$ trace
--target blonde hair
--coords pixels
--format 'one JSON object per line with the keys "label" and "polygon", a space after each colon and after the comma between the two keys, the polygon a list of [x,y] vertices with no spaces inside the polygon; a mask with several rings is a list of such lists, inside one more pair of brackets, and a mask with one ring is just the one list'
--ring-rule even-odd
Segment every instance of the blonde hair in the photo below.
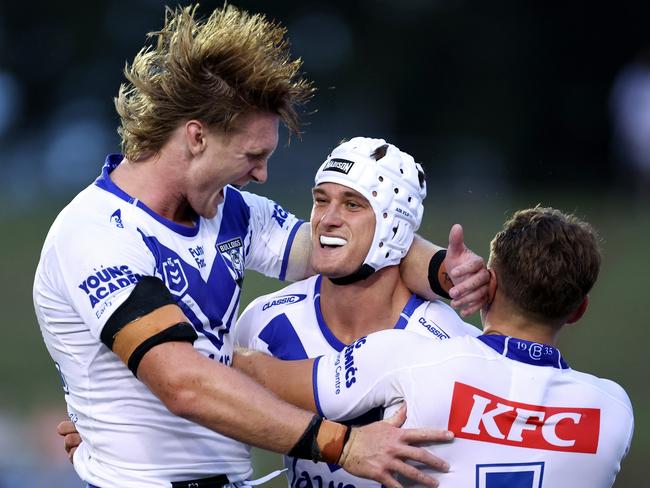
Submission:
{"label": "blonde hair", "polygon": [[291,59],[285,28],[259,14],[252,15],[231,5],[215,10],[207,20],[197,20],[195,16],[198,5],[173,10],[166,8],[165,23],[161,31],[148,33],[148,38],[156,38],[155,44],[145,46],[125,68],[125,76],[128,82],[121,85],[115,104],[121,122],[118,132],[122,140],[122,151],[128,159],[135,160],[158,152],[178,125],[188,120],[197,119],[218,130],[228,131],[234,129],[237,116],[258,110],[277,114],[292,133],[299,134],[299,117],[295,107],[306,102],[314,94],[313,84],[300,75],[301,59]]}

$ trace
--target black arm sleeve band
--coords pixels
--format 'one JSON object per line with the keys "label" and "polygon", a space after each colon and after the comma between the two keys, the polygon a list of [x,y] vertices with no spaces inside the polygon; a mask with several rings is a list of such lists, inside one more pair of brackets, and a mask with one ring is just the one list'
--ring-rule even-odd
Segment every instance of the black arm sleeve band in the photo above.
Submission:
{"label": "black arm sleeve band", "polygon": [[452,298],[449,295],[442,287],[439,280],[439,270],[446,256],[446,249],[441,249],[433,255],[430,261],[428,269],[428,278],[430,286],[433,292],[442,297],[448,299]]}
{"label": "black arm sleeve band", "polygon": [[167,342],[193,342],[198,338],[197,334],[192,325],[183,322],[172,326],[160,332],[141,343],[134,351],[129,358],[128,363],[128,367],[131,371],[137,378],[137,370],[140,363],[146,352],[155,346]]}
{"label": "black arm sleeve band", "polygon": [[287,455],[291,457],[321,461],[321,454],[317,439],[318,432],[323,421],[323,418],[317,415],[314,415],[303,434]]}
{"label": "black arm sleeve band", "polygon": [[107,321],[101,333],[101,341],[112,351],[114,339],[117,334],[124,326],[137,319],[165,305],[177,303],[161,279],[151,276],[144,276],[138,282],[125,302],[119,306]]}

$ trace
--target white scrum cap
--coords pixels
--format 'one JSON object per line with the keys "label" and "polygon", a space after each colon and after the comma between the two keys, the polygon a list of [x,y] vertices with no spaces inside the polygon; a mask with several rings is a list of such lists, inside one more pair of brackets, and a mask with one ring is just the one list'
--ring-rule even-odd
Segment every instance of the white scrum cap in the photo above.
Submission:
{"label": "white scrum cap", "polygon": [[335,148],[318,170],[315,177],[315,185],[326,183],[336,183],[353,189],[363,195],[369,202],[376,215],[375,234],[368,254],[363,262],[375,271],[387,266],[398,264],[406,254],[413,240],[414,234],[421,222],[423,211],[423,201],[426,196],[426,186],[423,169],[410,155],[401,151],[395,146],[382,139],[356,137]]}

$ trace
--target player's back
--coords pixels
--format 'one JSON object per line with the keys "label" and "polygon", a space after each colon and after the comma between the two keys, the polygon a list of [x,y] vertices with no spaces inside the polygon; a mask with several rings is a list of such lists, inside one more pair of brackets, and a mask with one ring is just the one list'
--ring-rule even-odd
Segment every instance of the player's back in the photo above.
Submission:
{"label": "player's back", "polygon": [[483,336],[479,339],[459,338],[439,346],[446,347],[444,355],[436,348],[436,354],[442,361],[435,365],[411,367],[408,374],[400,374],[408,407],[408,426],[427,426],[447,428],[455,433],[456,441],[436,447],[431,450],[451,464],[451,471],[443,475],[433,473],[441,482],[441,487],[516,488],[611,487],[620,468],[620,462],[629,447],[633,428],[633,417],[628,397],[616,383],[572,370],[565,364],[556,348],[502,336]]}
{"label": "player's back", "polygon": [[[454,442],[432,445],[430,451],[451,464],[450,473],[430,472],[446,488],[600,488],[611,487],[630,444],[633,428],[633,417],[629,399],[623,389],[615,383],[569,369],[556,348],[503,336],[491,335],[458,337],[443,341],[423,341],[420,336],[412,333],[389,330],[364,337],[338,355],[320,358],[317,364],[315,392],[319,412],[332,419],[347,419],[379,405],[386,405],[389,417],[405,399],[408,413],[405,427],[426,427],[447,429],[456,433]],[[348,370],[354,370],[354,383],[341,381]]]}

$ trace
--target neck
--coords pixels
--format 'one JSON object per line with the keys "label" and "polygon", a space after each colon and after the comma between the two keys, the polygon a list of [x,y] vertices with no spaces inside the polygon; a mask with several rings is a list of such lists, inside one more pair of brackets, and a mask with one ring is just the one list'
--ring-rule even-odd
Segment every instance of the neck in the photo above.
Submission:
{"label": "neck", "polygon": [[184,159],[182,155],[169,146],[165,146],[158,154],[146,157],[136,161],[132,161],[126,158],[110,173],[111,180],[120,188],[130,196],[139,200],[159,215],[169,220],[186,225],[193,225],[194,213],[188,204],[182,192],[182,171]]}
{"label": "neck", "polygon": [[557,338],[560,328],[530,318],[521,313],[515,306],[511,304],[497,290],[497,295],[487,311],[482,311],[483,327],[484,334],[497,334],[514,337],[528,341],[555,346],[557,342]]}
{"label": "neck", "polygon": [[377,271],[367,279],[348,285],[335,285],[327,277],[323,277],[320,296],[321,310],[324,319],[332,333],[343,343],[348,344],[361,337],[373,332],[393,328],[397,322],[402,311],[411,296],[411,292],[407,288],[402,280],[397,266],[390,266]]}

